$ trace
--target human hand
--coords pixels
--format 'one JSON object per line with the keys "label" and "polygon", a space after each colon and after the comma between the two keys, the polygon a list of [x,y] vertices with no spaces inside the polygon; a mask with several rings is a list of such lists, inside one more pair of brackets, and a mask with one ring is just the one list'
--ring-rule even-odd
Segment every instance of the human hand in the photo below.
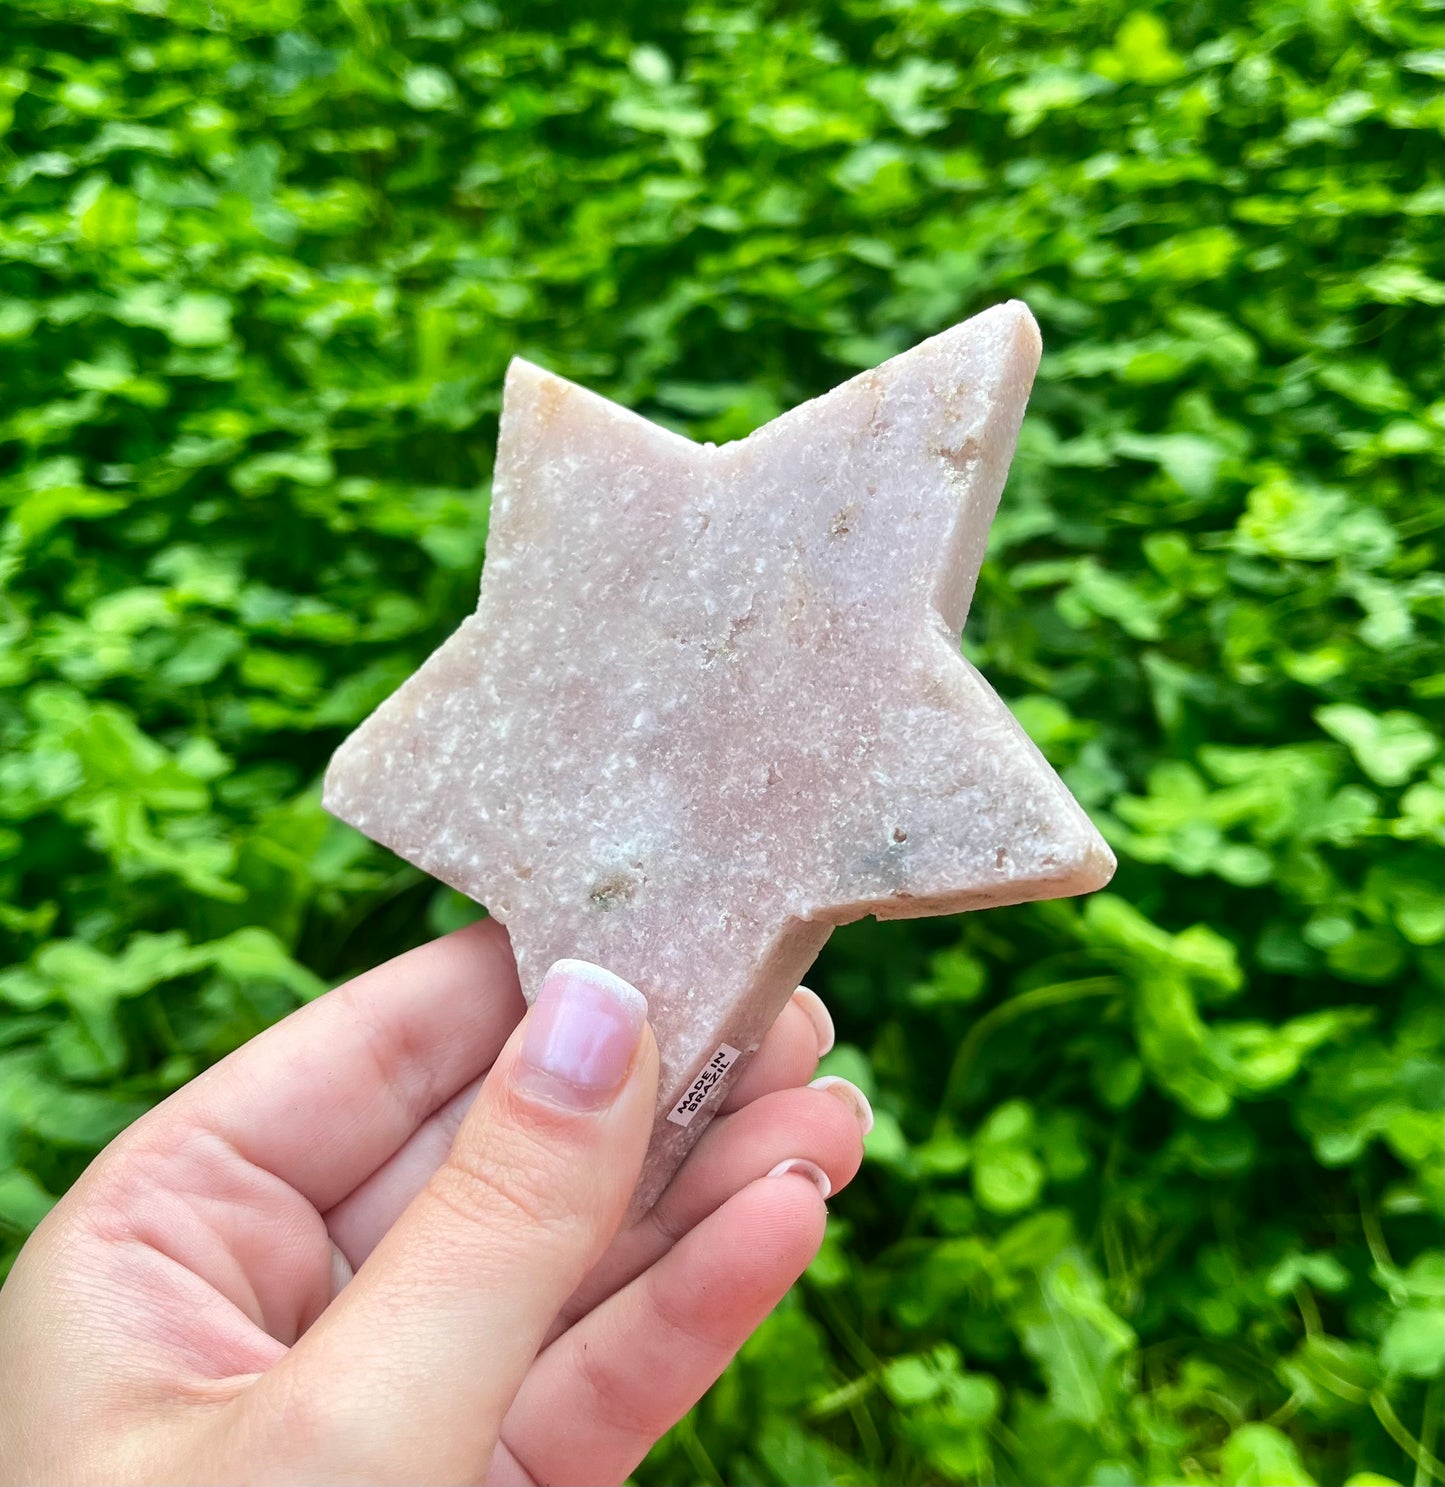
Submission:
{"label": "human hand", "polygon": [[859,1165],[867,1101],[840,1080],[803,1088],[832,1030],[817,998],[795,996],[655,1209],[619,1233],[653,1120],[658,1057],[639,994],[600,971],[563,963],[526,1019],[506,932],[487,920],[372,970],[286,1018],[150,1112],[102,1153],[29,1240],[0,1297],[0,1482],[463,1482],[511,1484],[621,1482],[659,1436],[697,1400],[810,1261],[823,1235],[825,1188],[841,1189]]}

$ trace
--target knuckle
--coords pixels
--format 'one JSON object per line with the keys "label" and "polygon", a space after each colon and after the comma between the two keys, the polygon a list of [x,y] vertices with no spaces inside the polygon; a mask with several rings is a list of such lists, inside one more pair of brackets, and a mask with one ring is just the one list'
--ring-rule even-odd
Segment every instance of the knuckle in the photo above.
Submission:
{"label": "knuckle", "polygon": [[279,1452],[284,1463],[295,1465],[329,1459],[337,1442],[338,1428],[334,1410],[302,1371],[282,1367],[266,1376],[264,1388],[254,1394],[243,1414],[252,1416],[259,1412],[262,1418],[256,1422],[272,1450]]}
{"label": "knuckle", "polygon": [[637,1389],[634,1382],[617,1367],[615,1356],[605,1349],[584,1347],[577,1351],[577,1368],[584,1397],[591,1400],[591,1413],[596,1421],[626,1438],[650,1442],[672,1424],[671,1411],[667,1410],[660,1393]]}
{"label": "knuckle", "polygon": [[482,1145],[463,1139],[457,1141],[429,1184],[431,1196],[465,1222],[489,1227],[514,1227],[528,1234],[567,1233],[580,1223],[575,1202],[569,1200],[572,1185],[562,1180],[556,1159],[539,1141],[514,1127],[505,1141]]}
{"label": "knuckle", "polygon": [[719,1314],[714,1307],[707,1305],[707,1287],[697,1290],[679,1290],[660,1283],[654,1278],[648,1289],[648,1298],[658,1330],[674,1340],[678,1350],[711,1355],[724,1345],[725,1328],[720,1329],[715,1319]]}

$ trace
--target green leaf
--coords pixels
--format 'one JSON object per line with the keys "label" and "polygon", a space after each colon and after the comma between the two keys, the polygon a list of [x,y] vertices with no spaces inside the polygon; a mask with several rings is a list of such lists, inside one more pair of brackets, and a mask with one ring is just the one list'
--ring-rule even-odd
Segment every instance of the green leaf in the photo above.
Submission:
{"label": "green leaf", "polygon": [[1097,1271],[1075,1250],[1054,1260],[1039,1278],[1037,1298],[1022,1313],[1020,1332],[1025,1350],[1037,1361],[1046,1381],[1050,1400],[1061,1419],[1085,1425],[1096,1425],[1108,1415],[1125,1384],[1124,1364],[1136,1344],[1134,1331],[1106,1305]]}
{"label": "green leaf", "polygon": [[1045,1175],[1043,1166],[1031,1151],[1017,1146],[981,1147],[977,1149],[973,1169],[973,1187],[980,1203],[991,1212],[1007,1215],[1032,1207],[1041,1192]]}
{"label": "green leaf", "polygon": [[891,1360],[883,1371],[882,1380],[884,1389],[896,1405],[911,1406],[925,1402],[937,1396],[943,1385],[935,1366],[926,1359],[918,1357],[902,1357]]}
{"label": "green leaf", "polygon": [[53,1206],[57,1199],[42,1188],[31,1175],[21,1170],[10,1170],[0,1173],[0,1233],[7,1229],[13,1232],[27,1233],[39,1224]]}
{"label": "green leaf", "polygon": [[445,71],[438,67],[422,65],[409,68],[402,78],[403,96],[413,109],[428,111],[454,107],[457,102],[457,90],[455,84]]}
{"label": "green leaf", "polygon": [[1221,1480],[1228,1487],[1316,1487],[1316,1480],[1306,1469],[1293,1442],[1277,1428],[1263,1424],[1246,1424],[1232,1431],[1220,1452]]}
{"label": "green leaf", "polygon": [[1352,704],[1335,704],[1317,710],[1314,716],[1325,731],[1348,746],[1362,770],[1379,784],[1402,785],[1440,751],[1440,741],[1423,720],[1411,713],[1393,710],[1379,716]]}
{"label": "green leaf", "polygon": [[1417,1378],[1439,1378],[1445,1368],[1445,1313],[1437,1300],[1428,1306],[1409,1306],[1398,1312],[1391,1321],[1381,1342],[1380,1361],[1388,1373]]}
{"label": "green leaf", "polygon": [[[1109,893],[838,930],[809,975],[842,1038],[822,1067],[859,1082],[878,1110],[862,1173],[834,1195],[821,1258],[698,1407],[635,1471],[641,1487],[670,1482],[1193,1482],[1431,1478],[1439,1448],[1428,1317],[1440,1311],[1445,1132],[1441,1117],[1442,541],[1440,14],[1399,0],[1096,8],[1020,0],[662,7],[510,4],[191,7],[7,5],[0,77],[0,343],[0,1269],[118,1125],[305,1000],[477,912],[323,812],[316,788],[334,747],[476,608],[505,365],[520,354],[698,440],[725,444],[993,303],[1022,298],[1045,342],[962,642],[1119,856]],[[890,660],[842,607],[820,659],[838,696]],[[932,592],[902,509],[885,514],[902,599]],[[847,818],[876,786],[872,723],[855,719],[856,768],[833,804]],[[683,924],[676,948],[704,999],[713,968]],[[896,1404],[910,1359],[932,1378],[927,1399]],[[784,772],[777,833],[813,786]],[[818,469],[856,485],[861,463],[820,448]],[[668,746],[698,752],[713,720],[690,718]],[[687,553],[632,553],[639,584]],[[698,926],[717,917],[703,871],[693,905]],[[746,716],[769,701],[737,693],[719,704]],[[747,806],[720,775],[717,808]]]}

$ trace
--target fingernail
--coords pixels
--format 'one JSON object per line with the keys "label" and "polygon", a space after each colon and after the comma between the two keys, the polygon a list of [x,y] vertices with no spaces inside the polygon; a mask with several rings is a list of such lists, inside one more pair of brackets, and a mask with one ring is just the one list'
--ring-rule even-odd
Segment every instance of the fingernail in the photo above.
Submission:
{"label": "fingernail", "polygon": [[814,1028],[818,1045],[818,1057],[823,1057],[833,1048],[835,1041],[835,1029],[830,1013],[821,998],[808,987],[799,985],[792,998],[809,1019]]}
{"label": "fingernail", "polygon": [[858,1120],[864,1136],[870,1132],[874,1124],[874,1117],[871,1105],[862,1090],[849,1081],[839,1076],[819,1076],[811,1082],[810,1087],[828,1092],[848,1105]]}
{"label": "fingernail", "polygon": [[521,1050],[520,1078],[531,1090],[555,1101],[578,1109],[597,1108],[621,1085],[629,1069],[648,1013],[647,1003],[642,993],[619,977],[586,962],[565,959],[553,965],[530,1012]]}
{"label": "fingernail", "polygon": [[827,1174],[820,1166],[809,1160],[801,1158],[791,1158],[779,1163],[766,1174],[769,1179],[795,1173],[804,1176],[816,1186],[824,1200],[831,1194],[831,1183]]}

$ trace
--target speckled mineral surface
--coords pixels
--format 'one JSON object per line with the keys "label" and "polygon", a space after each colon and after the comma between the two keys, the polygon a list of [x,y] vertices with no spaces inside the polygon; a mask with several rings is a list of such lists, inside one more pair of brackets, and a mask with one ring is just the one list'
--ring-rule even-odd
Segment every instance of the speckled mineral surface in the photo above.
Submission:
{"label": "speckled mineral surface", "polygon": [[1086,892],[1107,883],[1115,864],[1104,840],[957,645],[1040,353],[1036,323],[1017,301],[986,311],[725,447],[701,446],[519,359],[507,372],[486,562],[477,612],[341,746],[326,777],[325,803],[336,815],[478,901],[508,926],[529,999],[554,959],[585,957],[629,979],[647,995],[663,1061],[660,1107],[637,1206],[656,1197],[836,924],[860,918],[938,914]]}

